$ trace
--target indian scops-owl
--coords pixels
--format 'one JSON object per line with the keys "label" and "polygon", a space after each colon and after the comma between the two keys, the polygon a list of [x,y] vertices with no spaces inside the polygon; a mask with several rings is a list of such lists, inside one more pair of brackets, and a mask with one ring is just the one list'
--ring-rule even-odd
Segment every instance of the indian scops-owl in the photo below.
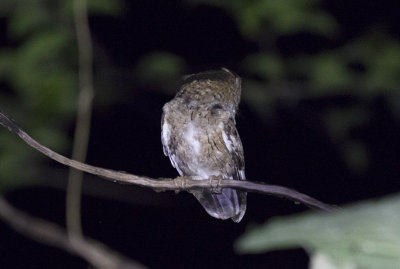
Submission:
{"label": "indian scops-owl", "polygon": [[[222,179],[245,180],[244,159],[242,144],[235,125],[235,115],[240,101],[241,89],[241,78],[223,67],[221,70],[208,71],[186,76],[179,91],[173,99],[164,105],[163,109],[161,138],[165,155],[169,156],[171,162],[181,176],[197,176],[207,180],[211,175]],[[209,190],[197,190],[192,192],[210,216],[220,219],[226,219],[230,218],[235,222],[239,222],[245,214],[246,208],[246,192],[228,188],[224,188],[220,193],[215,193]]]}

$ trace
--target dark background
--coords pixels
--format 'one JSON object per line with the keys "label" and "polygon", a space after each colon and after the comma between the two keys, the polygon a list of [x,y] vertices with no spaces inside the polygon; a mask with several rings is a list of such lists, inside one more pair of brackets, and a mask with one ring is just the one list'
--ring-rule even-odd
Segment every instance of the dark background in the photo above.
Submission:
{"label": "dark background", "polygon": [[[90,24],[95,46],[95,88],[99,89],[95,101],[87,163],[94,165],[151,177],[176,177],[177,173],[163,154],[160,138],[161,107],[174,96],[162,88],[141,81],[136,72],[138,62],[144,55],[156,51],[167,51],[185,59],[184,73],[191,73],[224,66],[236,71],[246,80],[262,80],[258,75],[250,72],[240,64],[245,56],[263,50],[258,42],[243,36],[234,18],[227,8],[204,4],[190,6],[178,1],[152,1],[126,1],[118,16],[90,15]],[[245,97],[241,104],[237,122],[245,152],[247,179],[290,187],[325,202],[339,205],[396,192],[399,188],[400,120],[388,105],[387,92],[383,91],[366,99],[357,95],[350,86],[346,90],[310,97],[306,91],[295,92],[296,98],[279,98],[274,100],[272,112],[261,115]],[[85,175],[82,216],[83,228],[85,234],[152,268],[308,268],[308,256],[305,250],[275,251],[258,255],[237,255],[233,249],[234,242],[250,225],[262,223],[274,216],[291,214],[308,210],[303,206],[282,199],[256,194],[248,194],[248,209],[241,224],[210,218],[193,197],[186,193],[175,194],[171,192],[160,193],[134,186],[118,185]],[[394,1],[365,2],[349,1],[326,1],[321,3],[322,8],[334,17],[340,26],[340,35],[334,38],[327,38],[301,31],[289,35],[281,34],[272,42],[274,51],[286,59],[300,54],[311,55],[341,47],[357,36],[377,27],[398,39],[400,30]],[[39,162],[47,167],[43,182],[5,189],[4,193],[13,205],[34,215],[63,225],[65,208],[64,189],[67,169],[45,158]],[[87,268],[86,262],[62,251],[28,240],[0,222],[0,268]],[[361,142],[369,162],[361,169],[352,169],[342,151],[348,145],[341,140],[332,139],[323,116],[327,110],[344,108],[361,104],[367,119],[351,127],[344,139]],[[18,99],[21,94],[14,90],[13,85],[4,80],[0,91],[9,98]],[[33,117],[22,112],[30,110],[22,107],[14,117],[12,108],[8,112],[19,122],[30,121]],[[74,121],[73,117],[65,120],[61,130],[72,140]],[[18,47],[21,41],[14,41],[5,34],[1,38],[7,48]],[[0,25],[5,32],[10,22],[7,17],[2,17]],[[365,66],[356,62],[351,68],[363,73]],[[69,143],[60,150],[69,157]],[[29,134],[33,125],[21,123]],[[58,126],[52,118],[47,122],[50,127]],[[39,158],[39,154],[31,151],[30,158]],[[46,145],[46,136],[38,140]],[[0,103],[4,107],[7,99],[3,98]]]}

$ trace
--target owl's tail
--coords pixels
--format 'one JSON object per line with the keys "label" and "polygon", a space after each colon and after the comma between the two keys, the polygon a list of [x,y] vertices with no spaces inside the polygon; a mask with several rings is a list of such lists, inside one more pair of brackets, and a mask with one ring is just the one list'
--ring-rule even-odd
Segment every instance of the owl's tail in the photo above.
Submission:
{"label": "owl's tail", "polygon": [[210,191],[196,191],[192,193],[197,199],[210,216],[217,218],[225,220],[231,218],[235,222],[240,222],[244,215],[246,210],[246,199],[247,193],[242,191],[238,191],[230,188],[224,188],[221,193],[213,193]]}

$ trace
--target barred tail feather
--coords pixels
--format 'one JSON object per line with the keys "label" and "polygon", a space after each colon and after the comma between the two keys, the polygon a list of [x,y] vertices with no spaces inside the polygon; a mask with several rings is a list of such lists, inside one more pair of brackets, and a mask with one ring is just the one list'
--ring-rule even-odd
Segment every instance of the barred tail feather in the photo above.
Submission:
{"label": "barred tail feather", "polygon": [[217,218],[225,220],[231,218],[235,222],[240,222],[245,213],[246,209],[246,197],[247,193],[242,191],[238,191],[230,188],[224,188],[221,193],[213,193],[210,191],[197,191],[192,193],[197,199],[210,216]]}

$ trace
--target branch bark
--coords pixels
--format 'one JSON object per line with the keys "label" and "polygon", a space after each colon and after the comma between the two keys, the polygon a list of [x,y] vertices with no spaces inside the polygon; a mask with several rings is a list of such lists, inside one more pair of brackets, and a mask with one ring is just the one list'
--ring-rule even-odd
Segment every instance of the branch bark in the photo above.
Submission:
{"label": "branch bark", "polygon": [[31,137],[6,115],[0,111],[0,124],[7,128],[11,132],[16,134],[30,146],[52,159],[64,165],[92,174],[99,176],[117,183],[132,184],[153,189],[157,191],[164,191],[168,190],[181,191],[189,191],[197,189],[209,189],[211,190],[223,188],[228,188],[240,189],[249,192],[255,192],[285,198],[294,202],[303,204],[311,208],[329,212],[336,211],[339,207],[323,203],[307,195],[282,186],[264,184],[250,181],[222,180],[215,179],[211,180],[208,179],[202,180],[198,177],[178,177],[174,179],[168,178],[161,178],[155,179],[143,176],[139,176],[131,174],[93,166],[67,158],[53,151],[39,143]]}
{"label": "branch bark", "polygon": [[18,232],[38,242],[63,249],[71,253],[84,259],[94,267],[104,269],[145,269],[146,267],[136,262],[123,257],[100,243],[90,239],[79,236],[68,236],[62,227],[38,218],[33,217],[15,208],[8,203],[4,197],[0,195],[0,218],[12,228]]}

